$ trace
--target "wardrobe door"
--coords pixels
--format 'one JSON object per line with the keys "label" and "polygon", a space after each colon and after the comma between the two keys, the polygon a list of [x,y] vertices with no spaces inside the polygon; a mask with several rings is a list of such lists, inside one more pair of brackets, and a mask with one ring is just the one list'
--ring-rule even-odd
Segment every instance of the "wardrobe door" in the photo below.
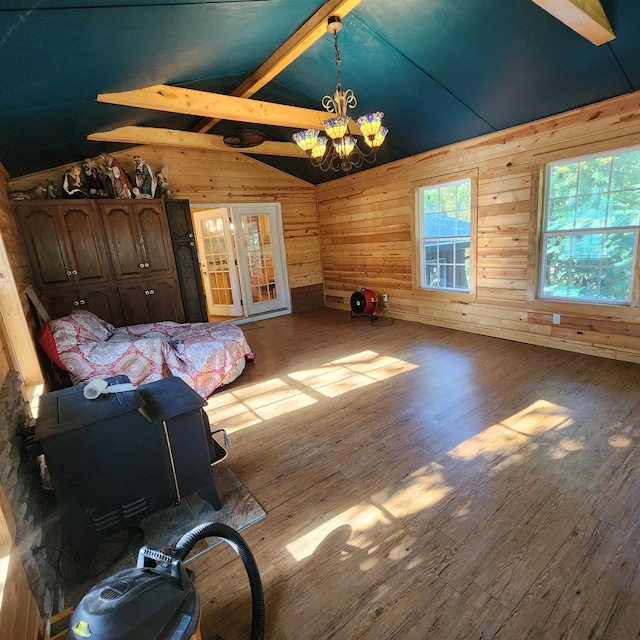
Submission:
{"label": "wardrobe door", "polygon": [[67,245],[67,253],[70,259],[72,267],[72,280],[75,285],[94,285],[100,283],[106,283],[110,277],[109,263],[107,257],[105,236],[100,217],[92,205],[76,205],[57,206],[59,214],[59,221],[62,226]]}
{"label": "wardrobe door", "polygon": [[206,310],[200,267],[194,241],[188,242],[174,242],[173,247],[185,316],[186,322],[207,322],[208,318]]}
{"label": "wardrobe door", "polygon": [[39,294],[42,302],[52,318],[58,318],[67,315],[72,311],[77,309],[90,311],[102,319],[116,326],[122,326],[122,315],[117,294],[109,287],[96,288],[66,289],[62,290],[52,289]]}
{"label": "wardrobe door", "polygon": [[16,205],[15,209],[33,270],[37,288],[76,286],[109,282],[110,275],[103,228],[99,217],[91,201],[55,204],[47,201]]}
{"label": "wardrobe door", "polygon": [[166,213],[162,202],[156,203],[144,203],[135,205],[136,217],[144,255],[145,271],[145,276],[175,275],[175,265]]}
{"label": "wardrobe door", "polygon": [[181,292],[186,322],[204,322],[208,320],[201,273],[195,241],[192,216],[188,200],[165,200],[165,206]]}
{"label": "wardrobe door", "polygon": [[113,274],[115,280],[119,280],[145,277],[147,273],[145,266],[146,257],[143,250],[138,226],[137,213],[134,206],[124,201],[100,202],[99,205],[106,234],[108,246],[114,273]]}
{"label": "wardrobe door", "polygon": [[165,200],[165,205],[170,232],[172,242],[181,242],[194,240],[194,235],[193,224],[189,202],[188,200]]}
{"label": "wardrobe door", "polygon": [[124,324],[129,325],[165,321],[184,322],[184,312],[181,304],[179,286],[176,279],[151,279],[142,281],[128,282],[118,285],[118,291],[122,308]]}

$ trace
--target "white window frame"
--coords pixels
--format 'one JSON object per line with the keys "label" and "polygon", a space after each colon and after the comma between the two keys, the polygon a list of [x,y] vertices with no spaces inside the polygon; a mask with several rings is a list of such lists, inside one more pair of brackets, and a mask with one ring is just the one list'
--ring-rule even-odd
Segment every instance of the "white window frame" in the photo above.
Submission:
{"label": "white window frame", "polygon": [[[540,238],[539,268],[538,270],[536,298],[547,301],[557,301],[593,305],[631,306],[635,298],[634,292],[638,265],[638,249],[640,230],[640,225],[612,226],[606,226],[579,228],[548,229],[550,208],[551,171],[556,167],[572,165],[591,160],[640,151],[640,145],[607,150],[550,161],[544,165],[542,214]],[[629,268],[630,274],[626,298],[620,299],[604,298],[600,295],[594,296],[557,295],[545,292],[547,263],[547,240],[551,238],[566,238],[572,246],[575,239],[579,237],[591,237],[632,233],[634,240],[633,254]],[[598,291],[599,293],[603,274],[607,268],[603,266],[604,253],[601,253],[598,266]],[[612,191],[610,177],[607,203],[606,218],[609,214],[610,194],[623,191],[631,191],[631,189]],[[576,190],[575,199],[593,194],[581,194]]]}
{"label": "white window frame", "polygon": [[[449,297],[458,295],[467,299],[470,295],[475,297],[476,287],[477,203],[477,171],[473,171],[437,178],[424,183],[416,189],[416,257],[415,261],[416,269],[416,288],[436,294],[439,292]],[[424,193],[429,190],[441,188],[462,183],[469,183],[470,197],[469,207],[470,215],[470,228],[469,235],[435,236],[427,236],[424,223],[425,219],[424,210]],[[467,240],[469,244],[469,254],[466,289],[432,284],[427,281],[425,250],[428,243],[432,242],[443,243],[450,242],[454,243]],[[456,263],[452,262],[452,267],[456,269]]]}

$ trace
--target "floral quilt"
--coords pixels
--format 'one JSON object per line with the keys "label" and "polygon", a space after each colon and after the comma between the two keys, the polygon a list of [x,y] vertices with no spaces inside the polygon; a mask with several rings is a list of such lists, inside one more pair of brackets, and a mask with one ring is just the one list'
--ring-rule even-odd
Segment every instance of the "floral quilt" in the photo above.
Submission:
{"label": "floral quilt", "polygon": [[255,358],[241,329],[231,323],[187,323],[163,322],[135,325],[116,328],[88,311],[76,310],[67,316],[53,320],[49,324],[59,362],[69,374],[74,384],[84,383],[92,379],[124,374],[137,386],[169,376],[180,377],[205,399],[218,387],[229,382],[243,371],[245,360]]}

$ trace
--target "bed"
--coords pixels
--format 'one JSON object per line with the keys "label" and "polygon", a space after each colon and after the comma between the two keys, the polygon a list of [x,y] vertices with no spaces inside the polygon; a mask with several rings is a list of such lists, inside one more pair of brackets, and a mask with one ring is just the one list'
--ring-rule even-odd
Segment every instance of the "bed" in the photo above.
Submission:
{"label": "bed", "polygon": [[82,384],[94,379],[123,374],[136,386],[171,376],[179,377],[204,398],[210,396],[215,389],[236,379],[244,370],[247,359],[253,360],[254,356],[241,329],[232,323],[187,323],[163,322],[115,327],[89,311],[75,310],[66,316],[52,320],[42,326],[38,340],[41,346],[56,365],[67,372],[73,384]]}

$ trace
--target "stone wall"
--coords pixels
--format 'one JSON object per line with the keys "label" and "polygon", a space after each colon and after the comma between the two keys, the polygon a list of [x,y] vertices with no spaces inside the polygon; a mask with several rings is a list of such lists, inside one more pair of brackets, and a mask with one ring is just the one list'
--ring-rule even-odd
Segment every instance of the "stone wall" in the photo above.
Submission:
{"label": "stone wall", "polygon": [[28,581],[42,616],[46,617],[64,608],[62,585],[54,569],[60,544],[60,531],[58,525],[54,494],[42,487],[38,460],[30,460],[26,453],[25,430],[28,420],[28,410],[21,391],[22,382],[19,373],[10,371],[0,391],[0,482],[10,506],[16,526],[15,543],[19,551]]}

